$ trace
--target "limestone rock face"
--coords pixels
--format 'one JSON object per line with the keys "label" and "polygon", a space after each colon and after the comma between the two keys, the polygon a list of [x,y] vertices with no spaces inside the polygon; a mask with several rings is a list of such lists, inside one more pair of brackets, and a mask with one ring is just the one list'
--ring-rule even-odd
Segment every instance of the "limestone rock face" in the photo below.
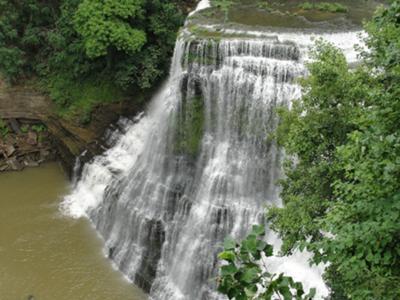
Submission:
{"label": "limestone rock face", "polygon": [[142,106],[137,106],[129,101],[119,103],[112,103],[101,107],[97,107],[92,113],[92,119],[90,124],[83,126],[77,124],[71,121],[61,119],[53,114],[47,115],[43,120],[53,137],[60,160],[68,174],[72,175],[78,155],[82,163],[88,162],[96,155],[100,154],[109,147],[104,137],[108,129],[122,117],[128,117],[133,116],[142,110]]}
{"label": "limestone rock face", "polygon": [[26,142],[30,145],[36,145],[38,140],[38,135],[34,132],[30,131],[29,133],[28,131]]}
{"label": "limestone rock face", "polygon": [[[71,121],[60,118],[57,114],[51,99],[40,93],[33,87],[24,85],[10,86],[0,79],[0,120],[4,120],[8,127],[10,133],[5,136],[0,136],[0,171],[19,169],[25,166],[34,166],[49,159],[54,157],[56,152],[67,173],[72,174],[77,157],[84,153],[86,154],[80,157],[83,163],[89,161],[95,155],[104,151],[108,147],[103,140],[103,136],[110,125],[118,121],[121,116],[133,116],[142,110],[142,106],[134,105],[134,101],[124,101],[120,103],[112,103],[98,107],[92,112],[92,120],[90,124],[84,126]],[[48,129],[44,132],[37,132],[31,129],[31,124],[42,124]],[[15,155],[19,158],[8,163],[6,159]],[[30,128],[27,132],[26,127]]]}
{"label": "limestone rock face", "polygon": [[4,144],[6,145],[0,145],[0,148],[2,148],[3,152],[8,157],[12,156],[14,154],[15,150],[16,150],[14,146],[9,144]]}

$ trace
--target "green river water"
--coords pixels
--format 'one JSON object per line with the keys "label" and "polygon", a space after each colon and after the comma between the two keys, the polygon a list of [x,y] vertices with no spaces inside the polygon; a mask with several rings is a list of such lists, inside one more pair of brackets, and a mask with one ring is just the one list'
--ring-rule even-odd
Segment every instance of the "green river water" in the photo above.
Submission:
{"label": "green river water", "polygon": [[122,274],[115,270],[104,256],[102,252],[102,242],[87,219],[75,220],[62,216],[57,207],[62,197],[68,190],[68,182],[60,166],[54,163],[21,172],[0,174],[0,300],[7,300],[143,300],[147,297],[137,288],[123,278]]}

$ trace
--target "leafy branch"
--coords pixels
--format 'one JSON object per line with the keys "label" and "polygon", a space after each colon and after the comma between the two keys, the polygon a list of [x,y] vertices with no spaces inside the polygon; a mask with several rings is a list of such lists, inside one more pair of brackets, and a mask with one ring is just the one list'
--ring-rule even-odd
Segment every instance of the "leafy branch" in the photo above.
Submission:
{"label": "leafy branch", "polygon": [[290,300],[294,299],[299,300],[312,300],[316,291],[313,287],[308,294],[305,294],[302,283],[294,281],[292,277],[286,276],[282,273],[278,275],[269,273],[263,261],[263,257],[269,257],[273,256],[273,246],[264,241],[265,231],[264,226],[254,225],[251,232],[241,243],[237,243],[234,239],[228,238],[224,241],[224,251],[219,254],[219,258],[224,262],[220,269],[220,275],[218,281],[218,290],[230,299],[243,300],[251,299],[258,300],[264,300],[279,299]]}

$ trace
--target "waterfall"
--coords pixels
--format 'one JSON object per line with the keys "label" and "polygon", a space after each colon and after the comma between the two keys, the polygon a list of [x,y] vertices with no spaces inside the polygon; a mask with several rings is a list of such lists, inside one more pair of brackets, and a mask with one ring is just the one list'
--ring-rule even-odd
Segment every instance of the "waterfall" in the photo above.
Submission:
{"label": "waterfall", "polygon": [[[309,44],[315,39],[316,35],[303,35],[302,39],[295,35],[282,36],[270,33],[267,37],[214,40],[182,36],[177,40],[168,81],[154,98],[146,112],[133,120],[125,120],[110,138],[115,146],[84,166],[81,177],[73,191],[62,203],[62,211],[74,217],[88,216],[105,241],[106,253],[127,277],[148,292],[153,300],[223,299],[215,290],[218,265],[216,254],[220,251],[223,239],[229,235],[239,239],[245,236],[252,224],[263,222],[266,205],[281,205],[277,180],[281,175],[282,153],[271,138],[277,124],[275,109],[280,106],[290,106],[291,100],[301,97],[301,90],[295,79],[306,74],[304,62]],[[306,288],[316,287],[320,298],[328,293],[321,277],[321,269],[308,267],[306,254],[298,253],[289,258],[274,258],[268,261],[272,272],[285,272],[303,281]],[[270,231],[267,239],[278,249],[279,239]],[[326,35],[333,41],[346,40],[341,34]],[[346,46],[357,41],[357,33],[351,33]]]}

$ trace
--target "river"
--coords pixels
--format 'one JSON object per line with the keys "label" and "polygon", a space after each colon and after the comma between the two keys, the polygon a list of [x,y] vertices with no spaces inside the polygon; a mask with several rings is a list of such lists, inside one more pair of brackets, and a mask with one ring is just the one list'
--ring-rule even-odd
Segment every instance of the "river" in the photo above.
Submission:
{"label": "river", "polygon": [[137,288],[126,280],[120,272],[116,271],[102,253],[102,242],[87,219],[71,219],[60,214],[58,208],[62,195],[68,191],[68,182],[59,164],[54,163],[31,169],[20,172],[0,174],[0,300],[24,300],[29,299],[44,300],[143,300],[147,297]]}

